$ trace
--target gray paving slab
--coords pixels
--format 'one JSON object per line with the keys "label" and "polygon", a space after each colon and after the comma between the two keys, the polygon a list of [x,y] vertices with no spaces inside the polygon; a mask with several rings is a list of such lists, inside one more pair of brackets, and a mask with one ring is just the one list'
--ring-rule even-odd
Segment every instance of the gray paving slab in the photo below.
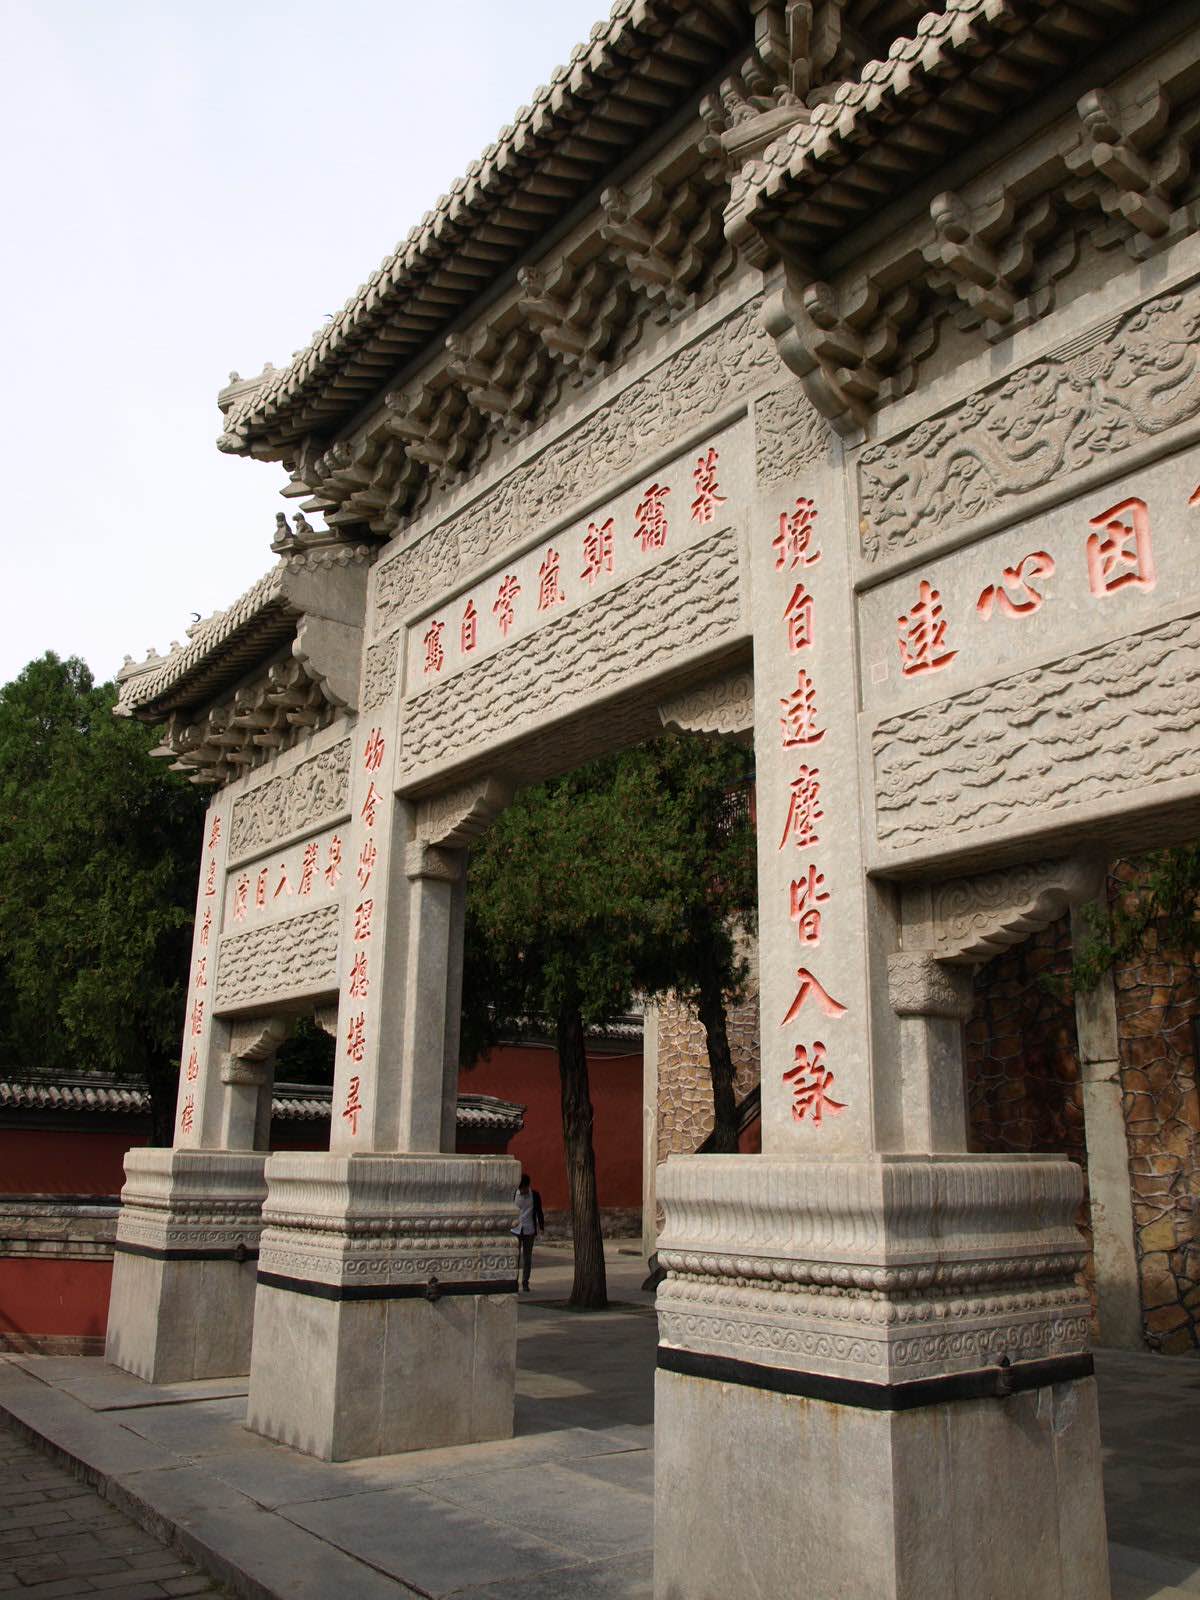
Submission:
{"label": "gray paving slab", "polygon": [[198,1400],[187,1404],[110,1409],[108,1415],[126,1429],[171,1451],[191,1458],[215,1452],[227,1452],[237,1449],[243,1440],[252,1438],[245,1428],[246,1404],[245,1396],[208,1400]]}
{"label": "gray paving slab", "polygon": [[559,1464],[564,1471],[601,1482],[652,1498],[654,1490],[654,1467],[653,1452],[646,1449],[630,1449],[623,1452],[569,1460]]}
{"label": "gray paving slab", "polygon": [[282,1508],[280,1515],[343,1550],[351,1551],[378,1569],[413,1586],[426,1595],[440,1597],[465,1589],[503,1581],[515,1586],[510,1593],[523,1592],[527,1580],[572,1564],[573,1554],[519,1528],[491,1520],[414,1488],[406,1488]]}
{"label": "gray paving slab", "polygon": [[585,1477],[552,1463],[529,1471],[503,1471],[475,1476],[469,1480],[442,1479],[429,1487],[429,1493],[512,1528],[529,1530],[577,1558],[597,1559],[649,1550],[653,1547],[653,1495]]}
{"label": "gray paving slab", "polygon": [[510,1585],[488,1585],[470,1592],[469,1600],[653,1600],[653,1561],[651,1555],[643,1553],[635,1556],[559,1569],[555,1572],[527,1580],[516,1594]]}
{"label": "gray paving slab", "polygon": [[94,1410],[117,1409],[133,1405],[142,1406],[176,1405],[198,1400],[244,1397],[248,1394],[247,1378],[198,1380],[166,1386],[150,1384],[97,1359],[81,1370],[78,1357],[54,1357],[18,1354],[9,1356],[9,1362],[81,1401]]}

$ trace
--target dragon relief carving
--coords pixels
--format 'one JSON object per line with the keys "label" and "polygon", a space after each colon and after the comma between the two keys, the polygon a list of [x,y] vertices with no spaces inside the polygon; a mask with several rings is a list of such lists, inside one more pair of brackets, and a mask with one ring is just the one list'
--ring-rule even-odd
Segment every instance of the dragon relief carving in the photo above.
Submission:
{"label": "dragon relief carving", "polygon": [[339,917],[339,907],[335,904],[222,939],[213,1008],[217,1010],[250,1001],[304,989],[315,991],[336,988]]}
{"label": "dragon relief carving", "polygon": [[890,442],[869,447],[860,455],[858,479],[863,551],[870,562],[933,539],[948,525],[958,529],[1031,492],[1137,444],[1150,441],[1200,413],[1200,291],[1191,286],[1186,292],[1164,296],[1094,331],[1091,337],[1028,365],[996,385],[923,422]]}
{"label": "dragon relief carving", "polygon": [[374,711],[388,700],[397,687],[398,645],[399,632],[394,630],[387,638],[368,648],[366,654],[362,700],[364,713]]}
{"label": "dragon relief carving", "polygon": [[333,747],[299,763],[291,772],[274,777],[236,799],[232,811],[228,846],[231,860],[239,859],[320,824],[332,822],[347,814],[349,803],[350,740],[344,740]]}
{"label": "dragon relief carving", "polygon": [[1071,807],[1100,806],[1121,798],[1128,800],[1163,782],[1200,777],[1200,615],[1171,621],[928,706],[918,707],[880,723],[872,736],[878,832],[881,845],[890,850],[915,849]]}
{"label": "dragon relief carving", "polygon": [[736,538],[727,528],[589,604],[549,624],[410,701],[402,736],[405,758],[414,769],[510,736],[516,731],[565,714],[621,683],[640,683],[664,669],[674,657],[716,643],[736,631],[739,618]]}
{"label": "dragon relief carving", "polygon": [[778,357],[760,321],[760,301],[746,305],[711,332],[641,378],[474,503],[379,564],[376,574],[375,623],[377,633],[417,608],[485,560],[517,544],[531,530],[587,499],[600,483],[623,472],[778,371]]}
{"label": "dragon relief carving", "polygon": [[828,425],[814,407],[801,383],[794,383],[759,398],[754,405],[756,449],[756,476],[760,483],[769,485],[788,480],[805,468],[827,460],[830,454],[831,436]]}

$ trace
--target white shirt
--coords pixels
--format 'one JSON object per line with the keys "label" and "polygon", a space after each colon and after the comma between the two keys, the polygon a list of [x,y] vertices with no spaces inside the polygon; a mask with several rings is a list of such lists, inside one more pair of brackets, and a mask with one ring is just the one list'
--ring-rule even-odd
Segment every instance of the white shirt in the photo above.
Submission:
{"label": "white shirt", "polygon": [[534,1195],[531,1187],[528,1191],[523,1193],[519,1188],[516,1192],[515,1197],[518,1212],[518,1230],[523,1235],[535,1235],[534,1212]]}

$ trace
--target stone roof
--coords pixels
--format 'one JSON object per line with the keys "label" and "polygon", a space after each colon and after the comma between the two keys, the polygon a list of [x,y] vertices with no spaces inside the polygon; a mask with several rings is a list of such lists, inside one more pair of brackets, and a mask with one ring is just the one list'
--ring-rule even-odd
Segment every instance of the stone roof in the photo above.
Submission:
{"label": "stone roof", "polygon": [[115,712],[120,715],[166,713],[177,706],[196,702],[216,692],[293,635],[298,614],[284,593],[285,562],[281,561],[228,608],[213,615],[191,629],[188,644],[139,664],[127,663],[118,674],[119,690]]}
{"label": "stone roof", "polygon": [[636,144],[664,122],[750,32],[752,9],[741,0],[616,0],[610,15],[533,96],[453,186],[286,368],[268,369],[256,380],[234,380],[219,397],[227,421],[219,447],[233,453],[252,453],[255,442],[268,438],[274,443],[329,429],[375,391],[578,202]]}
{"label": "stone roof", "polygon": [[[150,1111],[150,1092],[135,1084],[122,1084],[106,1080],[0,1079],[0,1110],[47,1110],[144,1115]],[[491,1096],[470,1094],[459,1096],[455,1123],[460,1130],[494,1130],[515,1134],[524,1127],[524,1106]],[[276,1083],[272,1104],[272,1117],[281,1120],[316,1121],[330,1117],[331,1090],[319,1086]]]}
{"label": "stone roof", "polygon": [[869,62],[855,80],[841,84],[828,102],[814,107],[807,121],[795,123],[736,175],[726,216],[729,239],[741,243],[752,228],[788,210],[788,237],[795,248],[828,240],[879,207],[880,199],[898,191],[905,166],[912,171],[939,164],[981,125],[1001,120],[1044,79],[1058,77],[1124,28],[1157,9],[1152,0],[1084,0],[1068,8],[1058,0],[945,0],[944,11],[927,11],[912,34],[893,41],[886,59]]}

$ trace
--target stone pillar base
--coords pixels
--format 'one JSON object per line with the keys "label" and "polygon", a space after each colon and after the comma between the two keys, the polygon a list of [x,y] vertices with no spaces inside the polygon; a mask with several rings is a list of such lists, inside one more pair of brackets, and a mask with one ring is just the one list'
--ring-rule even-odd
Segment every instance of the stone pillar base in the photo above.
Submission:
{"label": "stone pillar base", "polygon": [[[741,1592],[749,1558],[763,1600],[805,1591],[855,1600],[1109,1600],[1096,1401],[1087,1346],[1089,1302],[1074,1280],[1084,1252],[1073,1220],[1082,1187],[1078,1168],[1057,1158],[888,1156],[822,1163],[759,1157],[671,1158],[658,1176],[665,1221],[658,1252],[667,1277],[658,1295],[660,1342],[656,1394],[656,1596],[700,1600]],[[737,1539],[720,1519],[695,1520],[695,1505],[736,1506]]]}
{"label": "stone pillar base", "polygon": [[154,1384],[242,1375],[249,1372],[255,1289],[255,1270],[265,1189],[263,1153],[136,1147],[125,1158],[126,1181],[117,1225],[105,1356],[108,1361]]}
{"label": "stone pillar base", "polygon": [[513,1427],[516,1351],[516,1243],[510,1233],[519,1165],[510,1157],[431,1155],[332,1156],[324,1153],[287,1153],[268,1160],[247,1426],[322,1459],[337,1460],[510,1437]]}

